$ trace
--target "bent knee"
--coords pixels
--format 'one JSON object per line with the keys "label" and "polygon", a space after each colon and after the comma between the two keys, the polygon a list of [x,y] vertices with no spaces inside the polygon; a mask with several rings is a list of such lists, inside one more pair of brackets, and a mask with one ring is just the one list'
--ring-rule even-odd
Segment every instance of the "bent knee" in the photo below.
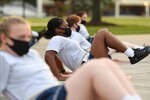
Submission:
{"label": "bent knee", "polygon": [[100,33],[106,33],[110,31],[106,28],[104,28],[99,30],[98,29],[97,34]]}
{"label": "bent knee", "polygon": [[101,29],[97,31],[96,35],[97,37],[101,37],[106,36],[106,35],[112,33],[107,29]]}
{"label": "bent knee", "polygon": [[109,63],[110,63],[114,62],[108,58],[102,58],[98,59],[95,59],[91,60],[84,65],[89,69],[87,70],[90,70],[97,69],[95,70],[100,69],[108,68]]}
{"label": "bent knee", "polygon": [[102,32],[107,32],[109,30],[106,28],[102,28],[104,29],[100,29],[96,32],[100,33],[98,32],[104,33]]}

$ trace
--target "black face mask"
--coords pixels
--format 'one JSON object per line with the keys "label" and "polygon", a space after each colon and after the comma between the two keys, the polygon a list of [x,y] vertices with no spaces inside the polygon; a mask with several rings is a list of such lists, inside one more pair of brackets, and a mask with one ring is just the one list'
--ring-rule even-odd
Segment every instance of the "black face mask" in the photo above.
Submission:
{"label": "black face mask", "polygon": [[80,31],[80,27],[79,25],[76,29],[77,33],[78,32]]}
{"label": "black face mask", "polygon": [[87,23],[84,19],[83,21],[82,19],[81,24],[85,25]]}
{"label": "black face mask", "polygon": [[20,56],[24,56],[23,55],[28,53],[29,49],[29,42],[18,40],[11,38],[10,38],[14,43],[14,45],[12,46],[8,44],[7,44],[14,52]]}
{"label": "black face mask", "polygon": [[59,28],[61,29],[65,30],[64,31],[65,36],[70,37],[72,32],[70,28]]}

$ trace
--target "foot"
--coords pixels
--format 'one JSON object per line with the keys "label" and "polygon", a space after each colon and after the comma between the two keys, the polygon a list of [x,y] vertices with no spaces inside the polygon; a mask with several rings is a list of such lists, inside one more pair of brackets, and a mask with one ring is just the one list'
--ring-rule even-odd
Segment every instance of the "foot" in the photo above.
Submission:
{"label": "foot", "polygon": [[131,65],[132,64],[134,64],[140,61],[146,57],[150,54],[150,46],[145,46],[144,49],[133,49],[135,54],[134,57],[129,57]]}

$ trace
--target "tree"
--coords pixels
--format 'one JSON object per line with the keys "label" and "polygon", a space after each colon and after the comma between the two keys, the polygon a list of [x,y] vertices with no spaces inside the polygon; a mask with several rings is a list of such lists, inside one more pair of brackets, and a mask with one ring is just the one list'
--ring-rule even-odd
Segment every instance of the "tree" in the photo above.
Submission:
{"label": "tree", "polygon": [[65,3],[67,0],[52,0],[55,2],[55,6],[57,10],[56,13],[56,15],[62,17],[64,11]]}
{"label": "tree", "polygon": [[25,2],[29,3],[34,6],[37,6],[36,2],[37,4],[37,0],[25,0]]}
{"label": "tree", "polygon": [[100,7],[101,3],[100,5],[101,1],[102,0],[92,0],[93,4],[92,5],[92,10],[91,8],[92,12],[92,19],[90,23],[94,25],[98,25],[101,24],[101,11]]}
{"label": "tree", "polygon": [[77,12],[82,10],[83,11],[90,11],[91,9],[92,4],[92,0],[71,0],[71,9],[72,13]]}
{"label": "tree", "polygon": [[[0,6],[4,6],[5,4],[13,1],[14,0],[0,0]],[[3,12],[4,11],[0,10],[0,20],[2,15],[3,17]]]}
{"label": "tree", "polygon": [[96,25],[98,25],[102,24],[101,15],[102,17],[102,11],[103,7],[104,7],[109,4],[111,4],[113,0],[72,0],[71,3],[71,9],[73,10],[70,10],[74,13],[75,12],[82,11],[80,10],[88,11],[92,12],[92,19],[90,23],[91,24]]}
{"label": "tree", "polygon": [[[101,19],[102,15],[102,11],[103,7],[105,7],[107,5],[112,3],[114,1],[112,0],[92,0],[92,10],[91,8],[92,12],[92,19],[90,23],[94,25],[98,25],[103,24],[102,21]],[[104,24],[108,24],[109,23],[104,23]]]}
{"label": "tree", "polygon": [[14,0],[0,0],[0,5],[3,6],[3,5],[12,1]]}

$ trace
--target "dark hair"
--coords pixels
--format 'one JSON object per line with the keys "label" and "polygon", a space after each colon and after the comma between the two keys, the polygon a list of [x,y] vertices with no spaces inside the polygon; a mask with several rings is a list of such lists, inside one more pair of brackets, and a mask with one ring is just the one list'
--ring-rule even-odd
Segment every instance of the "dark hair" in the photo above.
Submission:
{"label": "dark hair", "polygon": [[76,15],[72,15],[68,16],[69,17],[65,20],[68,22],[68,26],[71,27],[76,23],[80,21],[80,17]]}
{"label": "dark hair", "polygon": [[54,35],[55,37],[55,29],[59,27],[60,27],[60,25],[65,21],[63,19],[59,18],[53,18],[51,19],[50,19],[47,25],[47,29],[49,29],[45,32],[44,37],[47,39],[49,39],[53,37]]}
{"label": "dark hair", "polygon": [[80,17],[81,17],[85,14],[87,14],[87,12],[85,11],[80,11],[75,14]]}

